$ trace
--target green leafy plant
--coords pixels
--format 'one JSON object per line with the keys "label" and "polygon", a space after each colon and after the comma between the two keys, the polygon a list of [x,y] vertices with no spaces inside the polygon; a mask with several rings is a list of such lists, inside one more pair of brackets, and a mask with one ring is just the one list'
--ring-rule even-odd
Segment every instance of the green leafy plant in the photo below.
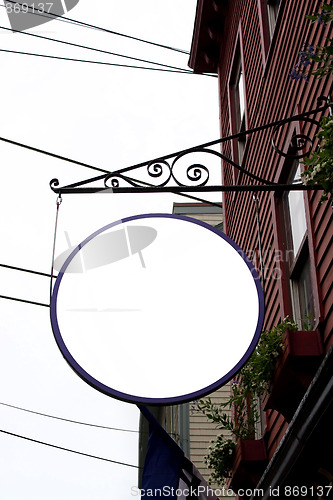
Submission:
{"label": "green leafy plant", "polygon": [[[306,170],[301,174],[305,184],[317,184],[322,186],[324,192],[320,200],[322,203],[333,197],[333,119],[331,115],[330,117],[324,117],[321,121],[321,130],[316,136],[319,140],[319,144],[316,150],[307,158],[303,162]],[[325,46],[312,46],[305,42],[302,47],[299,53],[299,60],[289,74],[290,78],[294,80],[307,79],[308,74],[311,74],[319,79],[333,74],[333,39],[327,37]],[[333,6],[324,2],[320,12],[306,17],[313,22],[316,22],[322,25],[326,25],[332,22],[333,18]],[[312,62],[317,62],[317,69],[311,73],[311,66]]]}
{"label": "green leafy plant", "polygon": [[[240,406],[239,401],[241,397],[237,382],[232,384],[232,394],[229,400],[224,403],[214,404],[209,397],[197,403],[197,410],[201,411],[207,418],[216,424],[216,428],[224,431],[224,433],[219,435],[216,439],[211,442],[208,453],[204,458],[207,465],[211,472],[209,480],[210,484],[214,483],[220,486],[225,485],[226,480],[231,476],[234,454],[236,447],[236,439],[249,439],[253,438],[255,425],[259,418],[255,402],[253,398],[245,398]],[[225,411],[226,407],[234,409],[234,418],[228,415]],[[235,411],[234,398],[238,403],[237,409]]]}
{"label": "green leafy plant", "polygon": [[[303,42],[302,46],[299,52],[299,59],[289,74],[290,79],[298,81],[302,79],[308,82],[308,76],[311,74],[318,78],[322,78],[328,75],[332,74],[333,52],[332,38],[326,38],[326,42],[325,46],[315,46],[311,45],[307,42]],[[325,3],[321,7],[321,12],[313,15],[306,16],[307,19],[322,25],[327,25],[333,20],[333,6]],[[311,66],[313,62],[319,63],[315,71],[312,70]]]}
{"label": "green leafy plant", "polygon": [[284,347],[283,336],[287,330],[298,330],[297,324],[287,316],[281,323],[270,330],[263,331],[255,351],[241,371],[242,384],[246,392],[260,396],[266,391],[268,391],[273,377],[276,360],[282,352]]}
{"label": "green leafy plant", "polygon": [[210,470],[212,471],[209,480],[210,484],[216,484],[220,486],[224,485],[227,478],[231,476],[234,454],[236,446],[235,442],[231,439],[225,439],[224,435],[221,433],[209,448],[209,454],[205,458],[205,462]]}
{"label": "green leafy plant", "polygon": [[317,151],[313,152],[311,156],[307,158],[305,158],[303,162],[306,168],[306,170],[301,174],[305,184],[311,184],[316,183],[322,186],[324,190],[324,192],[321,198],[321,202],[327,201],[331,197],[333,196],[333,117],[324,117],[321,122],[322,129],[316,136],[321,140]]}
{"label": "green leafy plant", "polygon": [[313,15],[310,15],[306,16],[306,18],[313,21],[313,22],[317,22],[320,24],[328,24],[332,19],[333,10],[333,6],[329,4],[325,3],[322,4],[320,13],[317,13]]}
{"label": "green leafy plant", "polygon": [[[318,63],[318,68],[312,74],[319,78],[332,74],[333,52],[332,38],[327,38],[326,41],[330,44],[323,46],[316,46],[316,51],[309,55],[309,59],[313,61]],[[333,17],[333,6],[326,3],[324,3],[321,8],[321,12],[313,15],[305,16],[310,20],[319,24],[323,25],[327,25],[332,21]]]}
{"label": "green leafy plant", "polygon": [[312,312],[310,312],[307,316],[306,315],[302,321],[302,327],[304,331],[313,331],[315,322],[316,320],[314,317]]}
{"label": "green leafy plant", "polygon": [[[221,485],[230,477],[236,440],[243,439],[254,439],[256,427],[260,420],[258,408],[258,396],[268,391],[273,377],[276,361],[282,352],[284,347],[283,337],[287,330],[298,330],[297,324],[287,316],[282,322],[271,330],[262,332],[260,340],[254,352],[231,385],[231,395],[224,403],[214,404],[209,397],[196,403],[197,410],[201,411],[205,416],[215,424],[217,429],[224,430],[225,434],[219,435],[209,448],[209,452],[204,461],[212,471],[211,476],[211,481]],[[227,408],[229,412],[225,413]]]}

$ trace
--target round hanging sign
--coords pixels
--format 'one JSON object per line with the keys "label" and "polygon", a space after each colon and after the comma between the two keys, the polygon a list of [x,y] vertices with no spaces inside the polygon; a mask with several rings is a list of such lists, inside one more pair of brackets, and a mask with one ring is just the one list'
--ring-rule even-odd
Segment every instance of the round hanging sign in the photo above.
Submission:
{"label": "round hanging sign", "polygon": [[263,323],[264,307],[263,293],[256,270],[244,252],[228,237],[218,229],[198,220],[183,216],[164,214],[143,214],[116,221],[93,233],[72,251],[65,261],[55,282],[51,303],[51,322],[56,341],[65,359],[80,377],[99,391],[127,402],[142,404],[175,404],[197,399],[215,390],[234,377],[248,359],[257,344]]}

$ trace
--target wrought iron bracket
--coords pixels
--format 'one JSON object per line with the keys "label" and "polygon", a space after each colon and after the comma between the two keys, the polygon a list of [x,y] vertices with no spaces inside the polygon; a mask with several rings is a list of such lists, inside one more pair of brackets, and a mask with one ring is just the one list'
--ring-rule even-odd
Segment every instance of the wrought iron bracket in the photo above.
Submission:
{"label": "wrought iron bracket", "polygon": [[[322,188],[318,185],[290,184],[279,184],[270,179],[266,179],[254,174],[252,169],[244,164],[240,165],[221,152],[212,149],[214,146],[256,134],[262,131],[271,129],[271,146],[275,154],[286,158],[301,159],[309,155],[314,147],[313,138],[320,128],[320,119],[328,109],[332,110],[332,103],[329,98],[324,96],[317,98],[317,108],[281,120],[263,125],[207,143],[114,171],[68,185],[60,187],[58,179],[52,179],[50,183],[51,190],[58,194],[116,193],[175,193],[202,201],[204,200],[184,193],[215,192],[273,191],[277,192],[295,190],[317,190]],[[219,157],[225,164],[235,168],[250,180],[250,184],[218,185],[209,185],[210,171],[207,165],[191,161],[191,156],[199,153]],[[290,143],[285,150],[278,144],[283,126],[298,121],[309,124],[312,128],[311,136],[304,133],[294,135]],[[139,176],[133,177],[133,172]]]}

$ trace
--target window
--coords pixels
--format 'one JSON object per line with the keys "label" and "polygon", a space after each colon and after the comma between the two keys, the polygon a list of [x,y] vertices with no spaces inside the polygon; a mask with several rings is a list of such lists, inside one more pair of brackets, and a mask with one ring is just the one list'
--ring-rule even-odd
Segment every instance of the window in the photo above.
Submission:
{"label": "window", "polygon": [[306,257],[298,273],[291,279],[292,297],[293,303],[292,303],[295,319],[300,323],[304,322],[299,326],[304,327],[304,323],[311,323],[314,321],[314,305],[313,288],[311,278],[310,261],[308,251]]}
{"label": "window", "polygon": [[236,117],[237,123],[237,129],[239,130],[241,129],[244,122],[245,110],[244,84],[243,77],[243,71],[240,63],[239,66],[237,77],[235,83],[235,93],[236,99],[237,113]]}
{"label": "window", "polygon": [[278,29],[278,24],[281,19],[282,15],[282,6],[284,0],[258,0],[258,9],[259,15],[260,29],[262,52],[263,65],[265,69],[268,59],[270,59],[270,54],[274,45],[274,38]]}
{"label": "window", "polygon": [[275,27],[281,0],[267,0],[267,12],[268,24],[270,40],[272,40]]}
{"label": "window", "polygon": [[[292,245],[294,256],[298,253],[306,231],[306,226],[305,209],[303,191],[291,191],[286,193],[288,210],[289,214],[291,233]],[[299,163],[297,166],[293,166],[296,170],[291,183],[297,182],[301,180],[300,173],[300,168]]]}
{"label": "window", "polygon": [[[314,305],[313,288],[311,278],[311,269],[307,238],[307,228],[305,210],[304,196],[303,191],[290,191],[284,193],[282,200],[285,239],[286,257],[286,263],[289,277],[291,301],[294,319],[298,322],[300,327],[304,327],[304,320],[309,321],[314,318]],[[288,183],[294,183],[300,180],[300,167],[298,162],[294,162]]]}
{"label": "window", "polygon": [[[245,98],[245,92],[244,73],[241,60],[240,44],[238,42],[235,53],[229,83],[229,89],[232,133],[235,134],[245,131],[246,127],[245,118],[246,103]],[[246,141],[245,136],[241,136],[234,142],[233,151],[233,159],[240,164],[243,158]]]}

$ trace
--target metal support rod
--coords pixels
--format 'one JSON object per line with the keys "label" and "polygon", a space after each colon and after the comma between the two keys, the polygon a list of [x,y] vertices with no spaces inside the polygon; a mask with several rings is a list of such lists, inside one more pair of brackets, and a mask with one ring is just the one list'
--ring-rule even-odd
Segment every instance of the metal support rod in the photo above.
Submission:
{"label": "metal support rod", "polygon": [[155,187],[126,187],[104,188],[97,187],[75,188],[68,188],[64,187],[60,188],[52,188],[55,193],[64,194],[87,194],[108,193],[112,194],[125,193],[173,193],[175,194],[185,192],[269,192],[300,191],[319,190],[324,189],[319,185],[289,184],[276,184],[272,185],[232,185],[210,186],[175,186],[163,187],[159,186]]}

